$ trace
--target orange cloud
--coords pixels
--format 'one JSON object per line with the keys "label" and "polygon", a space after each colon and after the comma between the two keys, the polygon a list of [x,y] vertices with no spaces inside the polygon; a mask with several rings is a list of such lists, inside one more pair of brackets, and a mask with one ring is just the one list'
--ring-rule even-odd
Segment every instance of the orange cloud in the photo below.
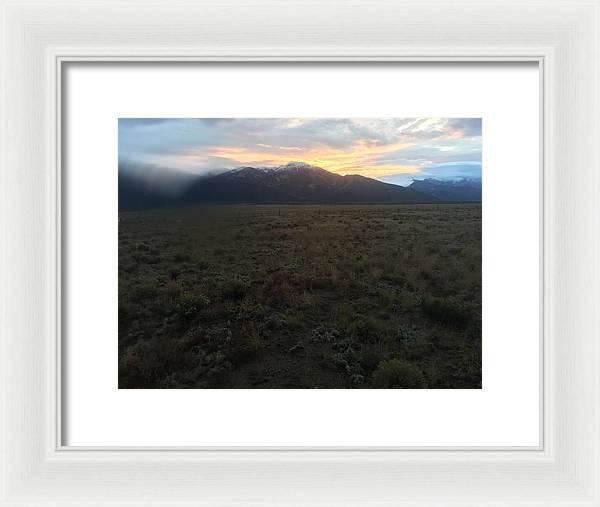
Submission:
{"label": "orange cloud", "polygon": [[235,160],[244,165],[251,165],[259,163],[266,164],[281,165],[293,160],[297,160],[321,167],[329,171],[339,174],[359,174],[371,177],[377,177],[391,174],[416,172],[420,166],[414,165],[381,165],[377,160],[379,156],[409,147],[412,143],[402,142],[385,145],[376,140],[368,139],[361,139],[348,148],[338,148],[325,145],[314,148],[303,149],[295,147],[258,144],[254,147],[240,147],[220,146],[210,147],[200,150],[191,150],[181,156],[203,156],[220,157]]}

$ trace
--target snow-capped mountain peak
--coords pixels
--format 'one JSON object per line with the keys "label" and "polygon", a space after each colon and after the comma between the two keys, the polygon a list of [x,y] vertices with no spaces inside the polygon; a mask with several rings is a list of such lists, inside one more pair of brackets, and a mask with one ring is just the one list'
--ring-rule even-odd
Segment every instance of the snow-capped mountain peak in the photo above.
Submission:
{"label": "snow-capped mountain peak", "polygon": [[284,170],[288,170],[309,169],[321,169],[317,167],[307,163],[299,161],[291,161],[283,165],[279,166],[275,169],[280,171]]}
{"label": "snow-capped mountain peak", "polygon": [[229,173],[238,173],[243,172],[256,171],[265,173],[274,172],[299,171],[306,170],[323,170],[322,168],[300,161],[291,161],[283,165],[275,166],[241,166],[230,170]]}

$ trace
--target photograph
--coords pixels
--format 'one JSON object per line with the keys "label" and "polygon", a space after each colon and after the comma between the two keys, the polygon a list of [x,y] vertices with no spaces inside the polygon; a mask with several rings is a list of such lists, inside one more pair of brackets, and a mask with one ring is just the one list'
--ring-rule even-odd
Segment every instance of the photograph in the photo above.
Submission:
{"label": "photograph", "polygon": [[118,388],[125,389],[482,389],[482,119],[433,117],[396,118],[118,118],[118,198]]}

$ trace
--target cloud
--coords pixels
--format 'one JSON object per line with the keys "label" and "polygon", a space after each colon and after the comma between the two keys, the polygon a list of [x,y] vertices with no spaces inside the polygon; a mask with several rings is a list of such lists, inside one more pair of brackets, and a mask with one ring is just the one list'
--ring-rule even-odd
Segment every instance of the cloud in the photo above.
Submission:
{"label": "cloud", "polygon": [[464,136],[482,136],[482,118],[456,118],[449,120],[449,127],[458,130],[462,132]]}
{"label": "cloud", "polygon": [[449,163],[434,164],[424,167],[417,172],[408,174],[406,173],[399,173],[379,178],[383,181],[404,186],[413,182],[411,181],[429,178],[444,180],[457,180],[465,178],[472,179],[481,179],[482,175],[482,167],[480,162],[447,162]]}
{"label": "cloud", "polygon": [[280,165],[292,160],[304,161],[340,174],[359,174],[379,178],[396,174],[419,173],[436,165],[454,162],[481,162],[481,119],[477,118],[208,118],[121,118],[119,122],[119,159],[198,174],[227,169],[242,165]]}

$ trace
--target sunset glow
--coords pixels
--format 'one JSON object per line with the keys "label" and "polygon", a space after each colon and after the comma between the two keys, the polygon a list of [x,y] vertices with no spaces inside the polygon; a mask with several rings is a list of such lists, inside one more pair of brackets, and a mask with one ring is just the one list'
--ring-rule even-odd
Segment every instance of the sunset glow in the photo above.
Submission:
{"label": "sunset glow", "polygon": [[342,118],[218,119],[149,119],[119,119],[119,163],[143,165],[169,170],[183,171],[196,174],[219,172],[245,165],[267,167],[283,165],[291,161],[302,161],[341,175],[356,174],[389,181],[432,176],[446,178],[462,176],[481,178],[481,120],[477,118],[407,118],[403,119],[369,118],[347,119]]}

